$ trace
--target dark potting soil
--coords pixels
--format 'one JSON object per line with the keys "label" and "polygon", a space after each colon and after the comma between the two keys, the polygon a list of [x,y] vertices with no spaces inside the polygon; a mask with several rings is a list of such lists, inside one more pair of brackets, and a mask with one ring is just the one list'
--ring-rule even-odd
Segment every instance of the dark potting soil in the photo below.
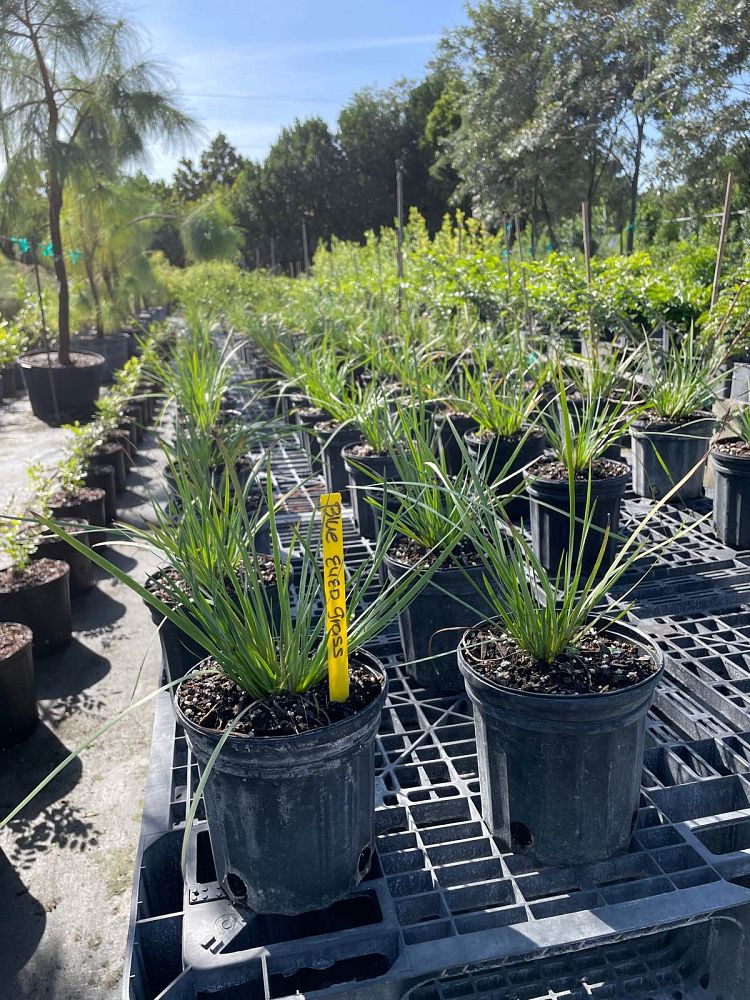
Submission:
{"label": "dark potting soil", "polygon": [[83,502],[96,501],[100,499],[103,494],[102,489],[95,487],[82,487],[78,489],[69,491],[58,491],[50,498],[49,505],[51,508],[64,507]]}
{"label": "dark potting soil", "polygon": [[[568,469],[565,463],[552,459],[547,458],[539,461],[529,468],[529,476],[549,481],[568,482]],[[603,480],[621,477],[629,472],[628,467],[621,463],[612,460],[600,459],[591,464],[591,480]],[[589,477],[588,469],[575,471],[574,480],[580,482],[587,482]]]}
{"label": "dark potting soil", "polygon": [[346,452],[347,456],[353,458],[362,458],[385,457],[387,453],[375,450],[371,445],[365,442],[361,442],[347,447]]}
{"label": "dark potting soil", "polygon": [[335,420],[327,420],[329,421],[324,421],[315,425],[315,430],[321,434],[332,434],[342,426],[341,423]]}
{"label": "dark potting soil", "polygon": [[[276,575],[275,564],[273,556],[269,554],[256,554],[254,560],[255,565],[257,569],[257,574],[261,582],[266,586],[273,585],[276,580]],[[242,582],[246,575],[246,568],[243,562],[236,567],[236,576],[238,581]]]}
{"label": "dark potting soil", "polygon": [[[526,440],[535,439],[543,438],[543,432],[537,429],[533,429],[527,432],[523,430],[514,434],[503,437],[500,439],[515,447],[524,437]],[[467,440],[474,441],[484,444],[495,440],[499,437],[496,432],[488,428],[484,428],[477,431],[472,431],[467,434]]]}
{"label": "dark potting soil", "polygon": [[713,446],[713,450],[721,454],[737,458],[750,459],[750,443],[739,440],[733,441],[719,441]]}
{"label": "dark potting soil", "polygon": [[48,359],[47,354],[43,352],[24,356],[24,363],[36,368],[43,368],[64,369],[72,367],[79,368],[85,368],[101,365],[101,358],[87,354],[75,352],[70,353],[71,365],[63,365],[59,363],[56,352],[52,351]]}
{"label": "dark potting soil", "polygon": [[259,489],[249,489],[246,495],[246,511],[252,515],[259,509],[265,497],[265,493]]}
{"label": "dark potting soil", "polygon": [[[440,552],[432,551],[428,554],[425,548],[413,540],[404,538],[397,538],[389,548],[388,555],[395,561],[412,567],[418,563],[425,568],[433,564],[438,559]],[[457,567],[469,568],[481,565],[482,561],[477,554],[472,544],[465,539],[456,545],[451,554],[450,559],[445,561],[441,568],[449,569]]]}
{"label": "dark potting soil", "polygon": [[147,578],[144,585],[146,590],[170,608],[178,607],[178,603],[173,596],[174,587],[186,592],[186,585],[177,570],[172,567],[162,567]]}
{"label": "dark potting soil", "polygon": [[471,630],[466,637],[466,657],[475,672],[495,684],[521,691],[545,694],[604,694],[634,685],[654,674],[659,669],[648,654],[624,640],[590,631],[581,638],[575,647],[570,647],[552,664],[536,660],[520,648],[514,639],[503,632],[501,628],[484,626]]}
{"label": "dark potting soil", "polygon": [[96,448],[94,454],[98,456],[114,454],[122,450],[122,445],[116,441],[109,440],[104,442]]}
{"label": "dark potting soil", "polygon": [[328,415],[327,411],[321,408],[315,407],[304,407],[297,410],[297,415],[301,418],[311,419],[316,417],[320,421],[325,420]]}
{"label": "dark potting soil", "polygon": [[[350,660],[350,696],[345,703],[334,703],[329,700],[328,679],[324,678],[305,693],[277,692],[256,702],[234,729],[233,733],[256,737],[279,737],[290,736],[321,729],[351,716],[364,709],[376,699],[382,688],[382,681],[356,661],[356,653]],[[252,698],[222,672],[186,680],[179,688],[178,701],[182,712],[195,725],[221,733],[230,725],[240,712],[253,702]],[[204,666],[218,666],[209,660]]]}
{"label": "dark potting soil", "polygon": [[5,623],[0,625],[0,660],[4,660],[12,656],[29,644],[32,640],[32,635],[31,631],[27,626],[16,623]]}
{"label": "dark potting soil", "polygon": [[0,593],[16,592],[28,589],[56,580],[65,574],[69,568],[67,563],[57,560],[44,558],[31,561],[26,568],[19,572],[11,568],[0,571]]}
{"label": "dark potting soil", "polygon": [[713,420],[714,416],[712,412],[706,411],[699,411],[687,416],[678,418],[672,417],[668,417],[655,414],[645,416],[637,421],[636,425],[636,429],[647,431],[654,427],[667,424],[671,427],[678,427],[704,420]]}

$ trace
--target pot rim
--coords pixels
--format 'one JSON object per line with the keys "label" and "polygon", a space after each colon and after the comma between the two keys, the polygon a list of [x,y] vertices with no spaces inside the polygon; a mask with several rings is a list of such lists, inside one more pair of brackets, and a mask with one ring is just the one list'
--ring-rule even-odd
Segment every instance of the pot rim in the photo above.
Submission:
{"label": "pot rim", "polygon": [[716,446],[720,444],[727,444],[737,442],[741,442],[743,439],[735,435],[734,437],[721,439],[713,444],[710,453],[713,460],[721,462],[747,464],[750,466],[750,455],[742,456],[723,453]]}
{"label": "pot rim", "polygon": [[[27,359],[40,356],[46,357],[55,354],[55,350],[48,351],[41,350],[28,352],[18,358],[17,362],[23,369],[48,369],[54,371],[65,371],[76,368],[76,366],[37,365],[31,363]],[[101,365],[106,364],[106,358],[97,352],[84,350],[72,350],[71,354],[80,354],[99,359],[100,365],[94,365],[86,366],[80,370],[92,369]]]}
{"label": "pot rim", "polygon": [[572,693],[568,694],[535,692],[525,691],[499,684],[477,673],[464,655],[466,632],[497,623],[499,619],[486,619],[464,632],[459,641],[457,649],[459,669],[470,673],[473,680],[494,690],[520,697],[551,703],[555,700],[571,700],[588,702],[616,697],[631,692],[636,692],[660,679],[664,670],[664,653],[652,638],[631,623],[605,616],[596,619],[597,631],[606,632],[609,627],[619,627],[633,632],[657,665],[657,671],[635,684],[609,692]]}
{"label": "pot rim", "polygon": [[5,663],[15,658],[29,649],[33,643],[33,633],[30,627],[24,623],[14,622],[4,622],[0,624],[0,629],[9,625],[13,625],[17,627],[21,627],[24,631],[24,645],[16,649],[8,655],[0,655],[0,663]]}
{"label": "pot rim", "polygon": [[[597,490],[597,486],[601,486],[604,493],[609,486],[614,492],[614,487],[627,484],[631,477],[633,471],[626,463],[611,459],[607,459],[621,466],[625,471],[620,475],[597,479],[591,478],[591,488],[592,496]],[[536,486],[542,485],[542,489],[546,488],[551,491],[563,491],[567,494],[569,490],[569,480],[550,479],[538,474],[533,474],[530,469],[525,469],[524,474],[528,489],[532,489]],[[588,480],[574,480],[574,490],[588,490]],[[537,462],[542,460],[537,458]]]}
{"label": "pot rim", "polygon": [[710,421],[715,427],[718,421],[712,411],[699,410],[683,420],[677,421],[657,417],[650,420],[639,418],[631,423],[631,432],[640,435],[663,433],[668,430],[689,428],[694,425]]}
{"label": "pot rim", "polygon": [[[226,740],[227,745],[235,741],[248,745],[252,743],[271,750],[297,746],[302,747],[305,742],[317,743],[321,733],[334,734],[329,742],[334,742],[339,732],[353,721],[374,707],[387,691],[387,675],[384,667],[377,657],[365,649],[350,651],[350,657],[357,655],[363,656],[368,661],[362,665],[381,681],[380,689],[374,700],[353,714],[337,721],[331,725],[314,730],[281,737],[259,737],[233,732]],[[184,715],[179,704],[179,695],[182,685],[191,678],[192,674],[199,670],[207,660],[203,660],[190,670],[175,688],[174,707],[178,722],[185,728],[217,741],[221,739],[224,733],[195,724]]]}
{"label": "pot rim", "polygon": [[[465,444],[480,445],[491,445],[497,441],[503,441],[518,444],[530,440],[545,439],[545,434],[544,430],[534,425],[525,425],[517,432],[509,436],[500,434],[488,428],[470,429],[464,432],[463,436]],[[491,437],[484,440],[480,440],[478,435],[488,430],[491,434]]]}

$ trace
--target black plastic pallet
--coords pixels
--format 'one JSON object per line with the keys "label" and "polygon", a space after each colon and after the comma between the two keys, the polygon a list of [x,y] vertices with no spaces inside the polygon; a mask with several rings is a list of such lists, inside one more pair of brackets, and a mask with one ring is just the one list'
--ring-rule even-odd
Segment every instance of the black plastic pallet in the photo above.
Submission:
{"label": "black plastic pallet", "polygon": [[[405,669],[393,628],[371,646],[388,669],[389,695],[377,740],[376,851],[371,874],[352,897],[324,911],[289,918],[255,915],[231,906],[217,883],[207,826],[200,810],[190,832],[186,877],[180,872],[180,851],[189,804],[199,773],[175,720],[169,694],[159,695],[131,914],[123,1000],[286,1000],[290,998],[364,1000],[456,1000],[549,1000],[590,997],[630,1000],[728,1000],[748,995],[745,939],[750,908],[750,722],[714,710],[707,680],[672,659],[649,718],[638,826],[628,854],[585,868],[537,868],[526,857],[501,851],[482,822],[473,721],[466,696],[444,696],[416,686]],[[310,486],[303,453],[284,445],[273,449],[274,488],[285,492],[294,487],[298,504],[283,514],[281,529],[291,537],[296,522],[314,513],[317,485]],[[347,516],[347,553],[353,561],[367,557],[369,546],[357,537]],[[672,641],[672,618],[648,622],[664,644]]]}
{"label": "black plastic pallet", "polygon": [[[192,828],[186,879],[180,873],[179,858],[187,807],[198,776],[182,734],[176,730],[168,694],[160,701],[131,931],[128,1000],[242,996],[270,1000],[301,994],[306,997],[387,998],[402,995],[413,983],[480,963],[504,964],[523,955],[528,959],[688,923],[717,910],[749,902],[750,844],[750,734],[712,736],[712,724],[686,694],[679,699],[666,681],[650,719],[638,829],[628,855],[582,869],[538,869],[523,856],[501,852],[482,823],[471,711],[464,696],[439,696],[417,687],[408,677],[397,653],[385,657],[391,690],[377,742],[377,852],[374,870],[354,897],[323,912],[292,918],[254,916],[237,910],[225,898],[216,880],[206,823],[201,817]],[[703,719],[710,725],[696,741],[684,737],[701,731]]]}

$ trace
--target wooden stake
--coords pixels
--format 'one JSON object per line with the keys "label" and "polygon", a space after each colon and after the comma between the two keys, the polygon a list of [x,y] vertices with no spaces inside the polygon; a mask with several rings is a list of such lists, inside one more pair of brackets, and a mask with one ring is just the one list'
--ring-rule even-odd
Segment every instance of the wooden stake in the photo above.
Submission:
{"label": "wooden stake", "polygon": [[271,269],[272,273],[275,273],[276,262],[275,257],[275,241],[274,237],[270,237],[270,257]]}
{"label": "wooden stake", "polygon": [[303,247],[304,269],[305,273],[309,272],[310,264],[306,221],[303,217],[302,224],[302,237]]}
{"label": "wooden stake", "polygon": [[583,239],[586,270],[587,289],[589,293],[588,304],[588,310],[590,345],[593,359],[596,359],[598,355],[598,339],[595,334],[593,314],[591,303],[591,288],[592,284],[591,261],[591,240],[590,217],[590,207],[588,201],[583,201],[582,206]]}
{"label": "wooden stake", "polygon": [[396,189],[397,211],[397,265],[398,287],[398,310],[401,311],[402,301],[402,282],[404,274],[403,259],[403,240],[404,236],[403,225],[403,168],[401,160],[396,160]]}
{"label": "wooden stake", "polygon": [[533,319],[530,308],[525,278],[523,251],[522,245],[519,213],[514,213],[514,220],[520,267],[520,276],[526,315],[526,321],[528,330],[532,335],[534,331]]}
{"label": "wooden stake", "polygon": [[724,204],[722,215],[718,249],[712,288],[711,303],[712,309],[718,298],[721,273],[725,248],[726,238],[731,208],[731,204],[733,184],[733,174],[728,172]]}

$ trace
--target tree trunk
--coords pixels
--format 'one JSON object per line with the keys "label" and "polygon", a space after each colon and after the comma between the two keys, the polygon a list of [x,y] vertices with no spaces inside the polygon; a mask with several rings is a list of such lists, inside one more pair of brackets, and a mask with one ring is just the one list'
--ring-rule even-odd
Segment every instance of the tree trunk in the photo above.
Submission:
{"label": "tree trunk", "polygon": [[70,365],[69,288],[63,250],[60,221],[63,202],[62,189],[54,170],[50,168],[48,180],[49,221],[55,273],[58,287],[58,333],[59,339],[58,360],[61,365]]}
{"label": "tree trunk", "polygon": [[94,271],[93,262],[90,255],[88,253],[85,257],[85,267],[95,309],[96,329],[97,339],[103,339],[105,334],[102,308]]}
{"label": "tree trunk", "polygon": [[540,193],[540,201],[545,221],[548,231],[550,244],[553,251],[558,250],[558,242],[554,228],[552,219],[546,199],[542,190]]}
{"label": "tree trunk", "polygon": [[636,116],[637,134],[635,159],[631,184],[630,211],[629,224],[627,230],[627,247],[626,251],[628,255],[632,254],[634,247],[634,236],[638,196],[638,190],[645,122],[644,118]]}

